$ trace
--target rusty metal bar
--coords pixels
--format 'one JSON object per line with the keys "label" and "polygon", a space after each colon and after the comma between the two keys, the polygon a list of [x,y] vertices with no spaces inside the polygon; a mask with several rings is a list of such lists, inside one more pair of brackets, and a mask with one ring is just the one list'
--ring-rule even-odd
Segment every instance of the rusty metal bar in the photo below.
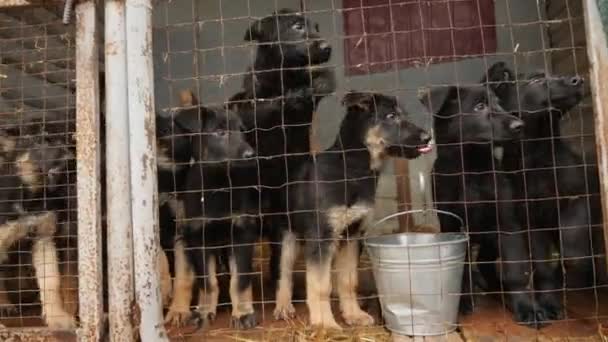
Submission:
{"label": "rusty metal bar", "polygon": [[81,341],[99,341],[102,336],[103,311],[102,290],[102,266],[101,211],[99,117],[98,57],[96,7],[94,1],[79,1],[76,7],[76,109],[77,165],[78,225],[78,242],[79,300],[80,304],[79,313],[81,325],[77,335]]}
{"label": "rusty metal bar", "polygon": [[67,331],[54,331],[47,328],[10,328],[0,327],[0,341],[20,341],[43,342],[70,342],[78,340],[75,333]]}
{"label": "rusty metal bar", "polygon": [[140,336],[143,341],[169,341],[163,324],[158,261],[159,237],[156,150],[152,39],[152,0],[126,0],[126,26],[128,85],[130,171],[131,189],[131,203],[133,231],[133,245],[136,300],[140,311]]}
{"label": "rusty metal bar", "polygon": [[590,80],[593,98],[595,114],[595,131],[598,160],[598,164],[600,179],[600,190],[602,201],[603,223],[605,250],[608,251],[608,141],[608,49],[607,38],[604,31],[596,1],[597,0],[583,0],[588,54],[590,64]]}
{"label": "rusty metal bar", "polygon": [[106,173],[107,195],[107,222],[108,228],[107,245],[112,247],[107,249],[108,257],[109,332],[111,342],[134,340],[132,317],[132,310],[134,298],[132,226],[130,199],[129,144],[129,130],[127,86],[126,30],[125,1],[109,0],[105,2],[105,55],[106,71],[105,75],[106,99],[105,113],[106,135]]}

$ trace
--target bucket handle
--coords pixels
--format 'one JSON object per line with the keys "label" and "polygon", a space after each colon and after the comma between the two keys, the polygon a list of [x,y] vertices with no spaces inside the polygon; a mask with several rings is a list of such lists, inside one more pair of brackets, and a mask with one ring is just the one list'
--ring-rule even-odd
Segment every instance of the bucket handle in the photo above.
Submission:
{"label": "bucket handle", "polygon": [[463,233],[464,231],[464,222],[462,218],[454,213],[442,210],[434,209],[414,209],[412,210],[408,210],[395,213],[387,216],[377,221],[374,225],[378,225],[388,220],[399,216],[419,213],[432,212],[445,215],[450,216],[456,219],[460,222],[460,228]]}

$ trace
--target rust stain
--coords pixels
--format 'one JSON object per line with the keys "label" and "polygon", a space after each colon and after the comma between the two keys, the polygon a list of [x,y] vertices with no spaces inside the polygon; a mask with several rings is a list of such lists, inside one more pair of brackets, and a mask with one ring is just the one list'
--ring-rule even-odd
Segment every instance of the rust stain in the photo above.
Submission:
{"label": "rust stain", "polygon": [[145,38],[143,44],[141,54],[142,52],[142,56],[147,56],[151,54],[152,50],[152,35],[148,33]]}
{"label": "rust stain", "polygon": [[142,182],[145,182],[147,179],[147,169],[148,161],[149,157],[145,154],[141,156],[142,167],[142,171],[141,178]]}
{"label": "rust stain", "polygon": [[105,45],[105,51],[106,55],[108,55],[112,56],[117,54],[118,52],[118,44],[115,43],[117,42],[107,42]]}
{"label": "rust stain", "polygon": [[139,330],[141,322],[141,310],[136,300],[133,300],[131,304],[131,325],[133,328],[134,340],[137,341],[139,340]]}
{"label": "rust stain", "polygon": [[144,103],[146,113],[151,113],[145,116],[144,123],[145,134],[147,138],[148,150],[153,151],[156,144],[156,137],[155,116],[153,112],[153,108],[150,97],[146,95]]}
{"label": "rust stain", "polygon": [[44,328],[8,328],[0,324],[0,341],[13,341],[17,342],[24,341],[35,341],[46,342],[50,341],[57,342],[77,342],[77,337],[75,332],[67,331],[55,331]]}

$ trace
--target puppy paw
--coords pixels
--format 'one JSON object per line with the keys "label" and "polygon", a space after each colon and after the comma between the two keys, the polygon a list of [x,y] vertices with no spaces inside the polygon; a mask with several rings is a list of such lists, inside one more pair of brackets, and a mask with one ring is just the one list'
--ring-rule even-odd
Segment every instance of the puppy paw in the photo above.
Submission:
{"label": "puppy paw", "polygon": [[165,324],[169,324],[171,326],[176,327],[180,327],[186,325],[191,320],[193,316],[191,310],[180,310],[172,308],[168,311],[165,317]]}
{"label": "puppy paw", "polygon": [[324,329],[341,331],[342,330],[343,330],[341,326],[337,323],[333,317],[322,317],[324,318],[320,319],[311,318],[311,322],[310,322],[312,326]]}
{"label": "puppy paw", "polygon": [[50,329],[57,330],[71,330],[76,328],[76,322],[74,318],[66,312],[59,313],[55,311],[53,315],[49,315],[45,317],[47,325]]}
{"label": "puppy paw", "polygon": [[257,318],[255,313],[250,313],[239,317],[235,317],[233,316],[231,320],[231,326],[235,329],[244,330],[253,328],[257,326]]}
{"label": "puppy paw", "polygon": [[8,317],[16,315],[18,313],[18,309],[16,305],[9,303],[2,303],[4,304],[0,304],[0,317]]}
{"label": "puppy paw", "polygon": [[359,312],[345,313],[343,315],[344,321],[350,326],[369,326],[373,325],[375,321],[373,317],[367,313],[361,310],[357,311]]}
{"label": "puppy paw", "polygon": [[295,317],[295,309],[292,303],[290,303],[279,305],[277,302],[277,305],[274,310],[273,314],[275,319],[278,320],[287,320],[291,319]]}

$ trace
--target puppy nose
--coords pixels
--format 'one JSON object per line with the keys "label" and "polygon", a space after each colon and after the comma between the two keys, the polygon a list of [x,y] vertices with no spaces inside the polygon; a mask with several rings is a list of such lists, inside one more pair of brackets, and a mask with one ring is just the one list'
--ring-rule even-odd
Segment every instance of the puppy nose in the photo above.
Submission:
{"label": "puppy nose", "polygon": [[319,45],[319,48],[324,51],[331,51],[331,46],[326,41],[322,41]]}
{"label": "puppy nose", "polygon": [[512,132],[520,132],[522,129],[524,125],[523,121],[517,120],[510,123],[509,128]]}
{"label": "puppy nose", "polygon": [[430,134],[426,133],[427,132],[422,132],[420,135],[420,139],[423,143],[427,144],[426,143],[430,142],[431,138]]}
{"label": "puppy nose", "polygon": [[583,79],[580,77],[579,76],[575,76],[570,79],[570,83],[574,86],[576,86],[583,83]]}
{"label": "puppy nose", "polygon": [[254,156],[255,154],[255,152],[251,149],[247,149],[243,152],[242,157],[245,158],[250,158]]}

